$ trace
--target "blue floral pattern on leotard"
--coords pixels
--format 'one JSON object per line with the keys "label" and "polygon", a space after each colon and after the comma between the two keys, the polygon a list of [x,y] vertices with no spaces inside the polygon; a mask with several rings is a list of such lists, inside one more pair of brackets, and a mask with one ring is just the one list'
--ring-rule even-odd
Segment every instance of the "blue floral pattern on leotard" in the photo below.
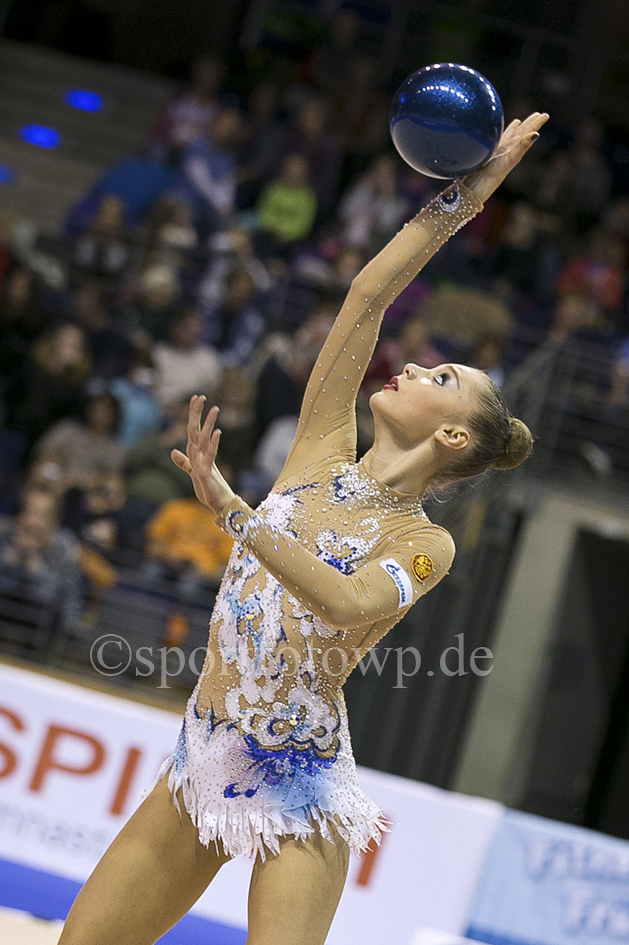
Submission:
{"label": "blue floral pattern on leotard", "polygon": [[377,540],[379,524],[375,518],[370,517],[363,520],[363,527],[360,535],[340,536],[332,529],[325,529],[319,533],[316,540],[318,557],[338,570],[343,574],[352,574],[371,549]]}
{"label": "blue floral pattern on leotard", "polygon": [[184,770],[188,762],[188,756],[186,738],[186,719],[184,718],[181,727],[176,745],[172,757],[173,766],[177,776]]}
{"label": "blue floral pattern on leotard", "polygon": [[[291,617],[306,640],[315,631],[321,636],[333,637],[337,633],[288,594],[275,578],[264,571],[264,581],[256,581],[262,565],[240,545],[235,545],[215,609],[219,630],[220,653],[226,663],[237,662],[241,681],[226,697],[226,706],[245,741],[243,749],[252,759],[251,776],[256,784],[228,786],[231,793],[256,792],[269,775],[287,777],[296,771],[330,764],[339,740],[329,733],[338,729],[338,720],[327,718],[331,707],[317,692],[316,686],[302,687],[300,721],[285,731],[280,723],[287,706],[273,699],[290,669],[282,652],[282,645],[288,641],[282,624],[287,605],[292,605]],[[344,574],[354,573],[379,539],[379,524],[376,517],[368,514],[360,523],[359,533],[342,533],[336,528],[325,528],[312,537],[317,556]],[[294,486],[268,496],[259,507],[268,523],[288,534],[294,534],[294,523],[303,508],[302,496],[319,483]],[[345,471],[334,476],[329,484],[330,500],[336,503],[351,503],[361,498],[365,482]],[[321,730],[329,741],[324,747],[319,735],[301,741],[297,734],[314,718],[318,720],[311,730]],[[302,675],[308,670],[311,683],[315,676],[312,654],[300,669]]]}
{"label": "blue floral pattern on leotard", "polygon": [[[303,838],[312,832],[314,820],[326,836],[328,812],[333,811],[335,820],[358,847],[367,844],[380,823],[377,809],[357,788],[344,705],[328,686],[321,688],[316,647],[327,639],[332,647],[341,632],[328,625],[287,592],[242,544],[235,543],[215,606],[212,626],[218,657],[238,672],[222,696],[221,717],[217,717],[213,703],[200,711],[196,702],[198,687],[190,702],[186,721],[170,763],[173,786],[180,784],[194,809],[203,806],[204,818],[199,835],[204,843],[219,836],[232,853],[248,846],[264,855],[264,846],[277,852],[277,837],[287,832]],[[369,556],[382,536],[381,524],[373,513],[373,482],[352,467],[339,467],[325,484],[302,484],[269,495],[258,509],[270,526],[306,542],[314,554],[343,574],[352,574]],[[330,526],[310,531],[306,494],[317,485],[317,500],[330,503]],[[186,782],[186,772],[200,752],[203,757],[204,784]],[[284,650],[291,650],[284,624],[291,625],[293,650],[299,651],[297,667]],[[339,517],[337,509],[366,513]],[[212,800],[199,801],[198,792]]]}
{"label": "blue floral pattern on leotard", "polygon": [[334,762],[339,748],[338,732],[340,725],[340,718],[327,707],[323,710],[320,702],[301,685],[291,691],[288,703],[274,703],[266,713],[253,707],[244,713],[240,723],[244,736],[243,753],[252,760],[243,779],[226,787],[225,796],[232,797],[242,794],[251,797],[264,785],[273,789],[286,791],[293,785],[294,779],[303,776],[313,779],[321,769],[329,768]]}

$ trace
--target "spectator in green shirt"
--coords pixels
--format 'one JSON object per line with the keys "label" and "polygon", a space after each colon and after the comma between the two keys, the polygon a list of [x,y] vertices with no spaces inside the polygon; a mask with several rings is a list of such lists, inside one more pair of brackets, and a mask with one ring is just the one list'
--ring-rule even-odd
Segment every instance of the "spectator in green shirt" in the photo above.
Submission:
{"label": "spectator in green shirt", "polygon": [[257,208],[257,248],[262,256],[277,255],[284,255],[287,249],[298,241],[308,236],[315,220],[317,205],[315,192],[310,182],[310,174],[307,161],[301,155],[291,154],[285,157],[279,176],[264,189]]}

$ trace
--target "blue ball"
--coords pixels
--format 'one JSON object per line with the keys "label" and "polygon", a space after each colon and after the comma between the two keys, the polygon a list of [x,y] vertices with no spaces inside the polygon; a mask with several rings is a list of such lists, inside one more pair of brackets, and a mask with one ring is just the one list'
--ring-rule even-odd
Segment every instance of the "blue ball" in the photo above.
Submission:
{"label": "blue ball", "polygon": [[504,113],[499,97],[490,82],[475,70],[461,65],[443,63],[422,68],[411,75],[402,83],[395,96],[391,107],[390,118],[391,135],[396,149],[407,163],[422,174],[437,178],[461,178],[483,166],[492,156],[499,142],[504,126]]}

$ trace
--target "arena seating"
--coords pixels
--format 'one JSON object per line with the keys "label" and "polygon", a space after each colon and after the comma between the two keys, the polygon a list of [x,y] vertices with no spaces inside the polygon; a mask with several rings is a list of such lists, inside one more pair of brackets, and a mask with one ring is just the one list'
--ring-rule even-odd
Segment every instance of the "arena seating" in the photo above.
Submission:
{"label": "arena seating", "polygon": [[[107,65],[76,58],[51,49],[3,40],[0,45],[0,151],[2,163],[15,171],[14,183],[2,185],[2,207],[27,218],[45,233],[56,234],[70,205],[83,195],[104,169],[121,157],[137,151],[146,140],[156,113],[172,91],[173,84],[164,78],[121,67],[114,69]],[[32,122],[54,127],[61,135],[60,147],[51,150],[28,144],[19,138],[19,129]],[[64,100],[64,94],[73,88],[98,92],[105,103],[101,112],[91,113],[71,108]]]}

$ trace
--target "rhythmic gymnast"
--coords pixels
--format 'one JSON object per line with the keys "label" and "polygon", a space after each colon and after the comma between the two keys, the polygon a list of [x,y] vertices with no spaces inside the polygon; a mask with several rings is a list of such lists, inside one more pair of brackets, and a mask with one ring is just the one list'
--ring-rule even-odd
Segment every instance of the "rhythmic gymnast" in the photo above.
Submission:
{"label": "rhythmic gymnast", "polygon": [[532,450],[529,428],[510,416],[500,392],[482,371],[450,364],[428,370],[411,363],[370,399],[376,433],[372,448],[356,463],[356,396],[376,343],[385,310],[448,238],[474,216],[531,145],[549,116],[537,113],[506,128],[496,159],[437,197],[374,258],[355,279],[310,377],[294,442],[278,482],[255,512],[233,492],[215,466],[220,437],[215,406],[201,422],[205,397],[191,398],[186,454],[173,450],[172,460],[191,477],[196,494],[235,541],[211,619],[208,649],[202,673],[188,704],[176,748],[159,773],[155,786],[116,838],[81,891],[67,919],[59,945],[152,945],[191,908],[226,861],[241,854],[253,858],[247,945],[320,945],[324,943],[344,886],[350,850],[360,851],[379,839],[384,826],[380,810],[359,789],[341,686],[357,663],[450,568],[455,549],[448,531],[429,522],[420,500],[427,488],[467,479],[490,468],[504,470],[517,466]]}

